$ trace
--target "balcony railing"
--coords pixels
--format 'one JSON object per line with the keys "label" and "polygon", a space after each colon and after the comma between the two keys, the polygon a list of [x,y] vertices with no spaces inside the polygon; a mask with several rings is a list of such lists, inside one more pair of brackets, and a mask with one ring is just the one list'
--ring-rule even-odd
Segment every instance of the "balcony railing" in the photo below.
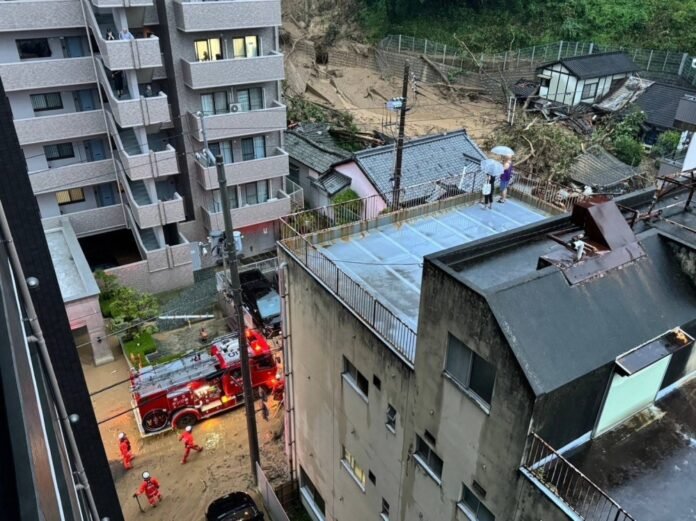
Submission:
{"label": "balcony railing", "polygon": [[551,213],[562,213],[570,210],[576,202],[583,200],[587,196],[555,182],[519,176],[515,176],[509,190],[516,197],[524,201]]}
{"label": "balcony railing", "polygon": [[182,68],[184,83],[192,89],[203,89],[235,85],[284,80],[284,65],[283,54],[276,52],[272,52],[263,56],[244,58],[237,58],[207,61],[188,61],[182,57]]}
{"label": "balcony railing", "polygon": [[14,121],[20,145],[25,145],[50,141],[66,141],[72,139],[83,138],[87,136],[97,135],[106,133],[104,115],[102,110],[92,110],[94,111],[73,112],[48,116],[19,119]]}
{"label": "balcony railing", "polygon": [[624,509],[560,454],[535,433],[531,433],[528,439],[526,451],[522,465],[522,472],[536,484],[544,487],[583,520],[590,521],[636,521]]}
{"label": "balcony railing", "polygon": [[98,161],[85,162],[45,169],[35,172],[29,172],[29,177],[33,192],[36,194],[51,192],[90,185],[106,183],[111,181],[115,181],[116,177],[113,164],[113,160],[111,158]]}
{"label": "balcony railing", "polygon": [[[264,158],[225,164],[224,167],[226,178],[229,185],[236,185],[271,178],[287,176],[289,167],[288,156],[286,152],[280,148],[276,148],[273,154]],[[205,166],[198,161],[195,162],[196,167],[198,182],[205,190],[214,190],[219,188],[215,166]]]}
{"label": "balcony railing", "polygon": [[[248,111],[230,112],[205,116],[205,124],[208,141],[231,138],[268,132],[285,130],[287,125],[286,106],[274,100],[270,107],[264,109]],[[197,114],[189,113],[190,124],[194,132],[193,136],[198,142],[203,142],[203,133],[200,118]]]}
{"label": "balcony railing", "polygon": [[195,1],[175,0],[174,5],[175,20],[178,29],[185,32],[234,30],[235,29],[281,26],[281,11],[280,0],[267,0]]}
{"label": "balcony railing", "polygon": [[[96,81],[91,57],[80,57],[78,58],[32,60],[10,63],[0,63],[0,76],[3,80],[4,89],[8,92],[31,89],[52,88],[92,84]],[[0,1],[0,6],[11,2]],[[21,5],[25,2],[16,2]]]}
{"label": "balcony railing", "polygon": [[[283,191],[279,190],[274,198],[267,200],[266,202],[234,208],[230,210],[233,222],[234,228],[241,228],[263,223],[268,222],[275,221],[291,212],[292,202],[290,196]],[[208,230],[220,230],[224,229],[224,221],[222,212],[219,205],[214,205],[210,208],[202,208],[203,212],[204,224]]]}
{"label": "balcony railing", "polygon": [[92,4],[96,7],[101,8],[117,8],[140,7],[146,7],[153,6],[153,0],[91,0]]}
{"label": "balcony railing", "polygon": [[42,223],[45,229],[60,226],[60,222],[62,218],[67,217],[76,235],[79,237],[103,233],[125,227],[124,208],[120,203],[114,205],[89,209],[77,212],[67,213],[59,216],[42,219]]}
{"label": "balcony railing", "polygon": [[23,1],[0,1],[0,32],[9,31],[40,31],[70,28],[84,28],[84,19],[79,1],[73,0],[33,0]]}

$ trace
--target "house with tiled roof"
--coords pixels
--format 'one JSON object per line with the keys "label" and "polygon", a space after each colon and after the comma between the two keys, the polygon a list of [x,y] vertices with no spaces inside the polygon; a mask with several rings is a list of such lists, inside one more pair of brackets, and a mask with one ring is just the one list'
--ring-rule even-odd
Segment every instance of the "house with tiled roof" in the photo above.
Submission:
{"label": "house with tiled roof", "polygon": [[654,144],[661,133],[670,130],[679,131],[682,135],[682,143],[686,142],[691,133],[696,129],[696,89],[661,83],[653,83],[635,100],[635,105],[643,111],[646,117],[645,122],[646,130],[644,140],[647,144]]}

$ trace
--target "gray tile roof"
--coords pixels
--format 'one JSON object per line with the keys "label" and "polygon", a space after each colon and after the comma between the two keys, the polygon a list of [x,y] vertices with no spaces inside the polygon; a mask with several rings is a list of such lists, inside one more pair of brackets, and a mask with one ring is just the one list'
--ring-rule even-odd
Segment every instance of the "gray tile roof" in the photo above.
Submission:
{"label": "gray tile roof", "polygon": [[566,68],[574,75],[581,79],[600,77],[639,71],[640,67],[635,64],[628,55],[622,52],[607,52],[566,58],[544,65],[539,68],[544,68],[557,63],[561,63]]}
{"label": "gray tile roof", "polygon": [[570,169],[569,176],[573,181],[587,186],[598,187],[610,187],[619,183],[636,175],[638,170],[622,162],[598,145],[594,145],[578,157]]}
{"label": "gray tile roof", "polygon": [[635,103],[645,112],[646,118],[646,123],[653,126],[670,129],[674,127],[674,122],[679,104],[685,94],[696,95],[696,91],[677,86],[658,83],[654,83],[639,96]]}
{"label": "gray tile roof", "polygon": [[285,138],[285,149],[291,158],[307,166],[320,174],[327,172],[332,164],[350,157],[350,152],[344,150],[339,147],[329,132],[328,124],[310,123],[304,123],[295,129],[286,131]]}
{"label": "gray tile roof", "polygon": [[[460,130],[446,134],[440,134],[413,139],[404,145],[401,187],[410,187],[424,183],[449,178],[462,174],[464,167],[470,173],[478,171],[480,163],[486,156],[464,131]],[[354,160],[387,202],[391,203],[393,185],[392,180],[395,161],[395,145],[391,144],[354,153]],[[428,195],[414,189],[406,191],[403,202]]]}
{"label": "gray tile roof", "polygon": [[692,95],[684,95],[680,100],[677,109],[675,120],[692,125],[696,125],[696,96]]}
{"label": "gray tile roof", "polygon": [[351,178],[334,170],[333,170],[328,173],[323,175],[317,182],[327,193],[331,197],[346,187],[351,185]]}

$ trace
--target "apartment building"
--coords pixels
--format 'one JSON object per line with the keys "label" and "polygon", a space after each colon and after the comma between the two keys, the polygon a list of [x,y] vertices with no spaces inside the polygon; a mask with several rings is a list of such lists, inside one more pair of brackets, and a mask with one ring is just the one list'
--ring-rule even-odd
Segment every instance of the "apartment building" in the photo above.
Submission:
{"label": "apartment building", "polygon": [[10,0],[0,4],[0,73],[11,105],[16,129],[45,226],[55,227],[67,217],[91,267],[109,270],[127,284],[155,293],[193,283],[193,269],[201,265],[199,242],[223,226],[215,168],[199,161],[205,146],[225,158],[235,225],[247,237],[245,254],[254,254],[273,247],[277,217],[289,213],[292,190],[286,185],[287,157],[282,148],[282,131],[285,127],[285,108],[281,101],[280,82],[283,78],[283,56],[278,52],[279,0],[192,2],[177,0]]}
{"label": "apartment building", "polygon": [[[694,458],[692,408],[696,354],[693,349],[696,294],[692,264],[696,248],[691,213],[679,205],[669,204],[669,218],[648,224],[629,211],[623,216],[614,202],[598,201],[580,207],[573,215],[548,216],[548,206],[534,202],[527,192],[511,189],[513,198],[489,211],[470,205],[471,197],[460,193],[394,212],[366,212],[366,219],[332,227],[331,219],[345,219],[343,210],[334,206],[323,223],[309,222],[301,213],[289,218],[279,247],[286,298],[288,421],[292,464],[300,482],[301,498],[314,520],[357,519],[401,520],[519,521],[687,519],[695,497],[687,486]],[[622,205],[644,211],[650,206],[652,192],[622,200]]]}

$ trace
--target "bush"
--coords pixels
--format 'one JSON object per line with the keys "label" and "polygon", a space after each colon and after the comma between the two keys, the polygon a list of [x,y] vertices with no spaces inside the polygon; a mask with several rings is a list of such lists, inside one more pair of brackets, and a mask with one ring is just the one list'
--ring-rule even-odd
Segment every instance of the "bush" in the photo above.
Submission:
{"label": "bush", "polygon": [[676,131],[668,131],[663,133],[658,137],[657,141],[651,150],[651,156],[657,158],[669,156],[675,153],[679,144],[682,135]]}
{"label": "bush", "polygon": [[644,158],[645,152],[642,143],[628,136],[618,136],[613,142],[613,152],[615,156],[623,162],[631,166],[638,166]]}
{"label": "bush", "polygon": [[356,192],[349,188],[335,195],[331,200],[333,205],[341,205],[338,207],[333,209],[335,218],[336,225],[342,225],[361,220],[362,208],[363,203]]}

